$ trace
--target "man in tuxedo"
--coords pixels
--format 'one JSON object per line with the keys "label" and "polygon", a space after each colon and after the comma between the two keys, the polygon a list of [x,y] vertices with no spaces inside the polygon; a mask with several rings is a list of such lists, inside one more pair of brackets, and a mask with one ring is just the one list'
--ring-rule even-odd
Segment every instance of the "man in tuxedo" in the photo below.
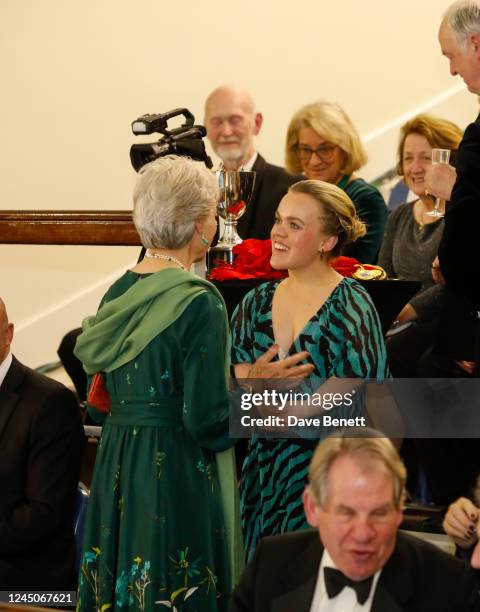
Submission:
{"label": "man in tuxedo", "polygon": [[[480,333],[480,285],[478,281],[478,229],[480,222],[480,116],[467,127],[456,158],[456,169],[449,165],[435,164],[428,169],[425,179],[426,190],[433,195],[450,201],[446,207],[444,232],[439,248],[439,263],[441,272],[446,283],[446,297],[433,354],[433,359],[427,360],[427,366],[431,360],[449,376],[455,375],[454,368],[459,367],[468,374],[473,373],[475,360],[478,376]],[[448,60],[452,76],[458,75],[462,77],[470,92],[480,95],[480,4],[478,0],[462,0],[451,5],[445,14],[439,30],[439,40],[442,53]],[[424,369],[424,375],[439,375]]]}
{"label": "man in tuxedo", "polygon": [[62,385],[24,366],[9,352],[15,327],[8,320],[5,304],[0,300],[0,589],[5,590],[72,590],[77,586],[74,568],[75,544],[73,529],[73,510],[80,469],[84,438],[78,405],[72,392]]}
{"label": "man in tuxedo", "polygon": [[480,604],[475,576],[467,564],[423,541],[398,532],[402,517],[406,471],[391,441],[368,429],[327,438],[319,444],[312,459],[309,471],[309,483],[303,494],[304,509],[309,524],[315,529],[265,538],[261,542],[232,596],[231,612],[320,612],[359,611],[385,612],[416,611],[455,612],[480,610]]}
{"label": "man in tuxedo", "polygon": [[227,170],[256,171],[255,183],[252,198],[244,214],[238,222],[237,228],[239,235],[244,238],[268,239],[274,222],[276,208],[290,185],[305,177],[290,175],[284,168],[270,164],[255,150],[254,137],[260,132],[263,121],[262,113],[256,111],[252,96],[247,92],[224,84],[211,92],[206,101],[204,122],[207,132],[207,136],[214,150]]}

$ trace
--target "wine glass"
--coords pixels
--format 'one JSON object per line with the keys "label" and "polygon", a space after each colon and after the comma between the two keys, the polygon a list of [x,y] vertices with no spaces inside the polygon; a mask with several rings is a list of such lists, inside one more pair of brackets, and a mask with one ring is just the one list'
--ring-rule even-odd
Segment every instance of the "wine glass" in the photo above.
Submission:
{"label": "wine glass", "polygon": [[[448,149],[432,148],[432,164],[449,164],[450,155],[451,151]],[[436,197],[435,202],[434,209],[425,213],[425,215],[439,218],[444,216],[444,213],[440,210],[441,198]]]}

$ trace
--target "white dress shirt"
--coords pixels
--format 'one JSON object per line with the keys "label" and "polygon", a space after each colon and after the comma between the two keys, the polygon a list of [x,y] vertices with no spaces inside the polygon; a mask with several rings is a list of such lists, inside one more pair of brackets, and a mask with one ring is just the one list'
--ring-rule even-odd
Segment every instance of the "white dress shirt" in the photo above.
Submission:
{"label": "white dress shirt", "polygon": [[335,597],[330,599],[327,593],[324,577],[324,567],[330,567],[338,569],[331,557],[326,549],[324,549],[320,565],[310,612],[370,612],[373,599],[381,570],[375,573],[368,599],[361,606],[357,600],[357,594],[353,589],[347,586]]}
{"label": "white dress shirt", "polygon": [[10,351],[7,356],[4,360],[0,365],[0,388],[7,374],[12,362],[12,355]]}
{"label": "white dress shirt", "polygon": [[241,166],[240,170],[247,172],[248,171],[252,171],[252,169],[256,161],[258,154],[257,152],[254,152],[253,156],[242,166]]}

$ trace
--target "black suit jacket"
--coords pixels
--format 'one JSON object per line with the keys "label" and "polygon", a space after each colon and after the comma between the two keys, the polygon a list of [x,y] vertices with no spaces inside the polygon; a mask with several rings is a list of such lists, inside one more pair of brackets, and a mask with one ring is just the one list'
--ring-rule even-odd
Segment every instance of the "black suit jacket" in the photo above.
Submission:
{"label": "black suit jacket", "polygon": [[72,392],[62,385],[28,368],[14,358],[0,389],[0,590],[58,590],[75,588],[73,518],[74,497],[78,482],[84,438],[78,404]]}
{"label": "black suit jacket", "polygon": [[[467,564],[427,543],[399,532],[395,549],[380,575],[371,608],[372,612],[471,612],[480,610],[479,600],[475,576]],[[323,549],[317,531],[310,530],[266,538],[262,540],[252,560],[247,567],[232,597],[230,612],[309,612],[313,597]]]}
{"label": "black suit jacket", "polygon": [[480,284],[478,280],[478,235],[480,224],[480,114],[474,122],[467,127],[456,158],[457,179],[452,192],[451,200],[446,207],[444,232],[439,247],[439,257],[441,268],[449,289],[467,298],[476,309],[480,309]]}
{"label": "black suit jacket", "polygon": [[478,280],[478,235],[480,224],[480,116],[467,127],[456,158],[457,179],[452,192],[451,200],[446,207],[444,232],[439,247],[439,259],[442,272],[446,281],[444,304],[441,313],[435,347],[436,352],[461,360],[464,359],[480,361],[480,345],[475,346],[480,340],[480,323],[475,313],[480,310],[480,284]]}
{"label": "black suit jacket", "polygon": [[306,177],[290,175],[284,168],[267,163],[261,155],[257,153],[257,158],[252,168],[256,173],[254,189],[252,198],[242,218],[238,221],[237,230],[242,238],[268,239],[275,219],[275,212],[281,199],[286,193],[290,185]]}

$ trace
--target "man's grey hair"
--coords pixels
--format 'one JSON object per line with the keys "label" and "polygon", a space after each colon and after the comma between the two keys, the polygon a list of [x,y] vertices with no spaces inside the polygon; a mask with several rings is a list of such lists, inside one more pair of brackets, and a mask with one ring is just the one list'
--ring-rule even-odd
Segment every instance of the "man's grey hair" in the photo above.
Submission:
{"label": "man's grey hair", "polygon": [[192,238],[195,230],[195,222],[206,218],[218,196],[218,185],[214,172],[207,169],[203,163],[184,157],[170,155],[162,157],[146,165],[140,170],[133,197],[134,205],[133,220],[144,247],[151,248],[179,249],[187,245]]}
{"label": "man's grey hair", "polygon": [[334,434],[321,441],[315,451],[310,464],[308,478],[310,489],[318,505],[324,507],[328,496],[328,483],[330,469],[335,461],[343,456],[349,456],[355,458],[366,471],[373,469],[383,469],[389,473],[392,479],[394,504],[398,509],[402,508],[405,496],[406,470],[392,442],[380,432],[371,428],[345,430]]}
{"label": "man's grey hair", "polygon": [[475,33],[480,33],[480,2],[473,0],[458,0],[449,7],[444,15],[444,19],[448,24],[455,35],[460,44],[465,45],[468,35]]}

